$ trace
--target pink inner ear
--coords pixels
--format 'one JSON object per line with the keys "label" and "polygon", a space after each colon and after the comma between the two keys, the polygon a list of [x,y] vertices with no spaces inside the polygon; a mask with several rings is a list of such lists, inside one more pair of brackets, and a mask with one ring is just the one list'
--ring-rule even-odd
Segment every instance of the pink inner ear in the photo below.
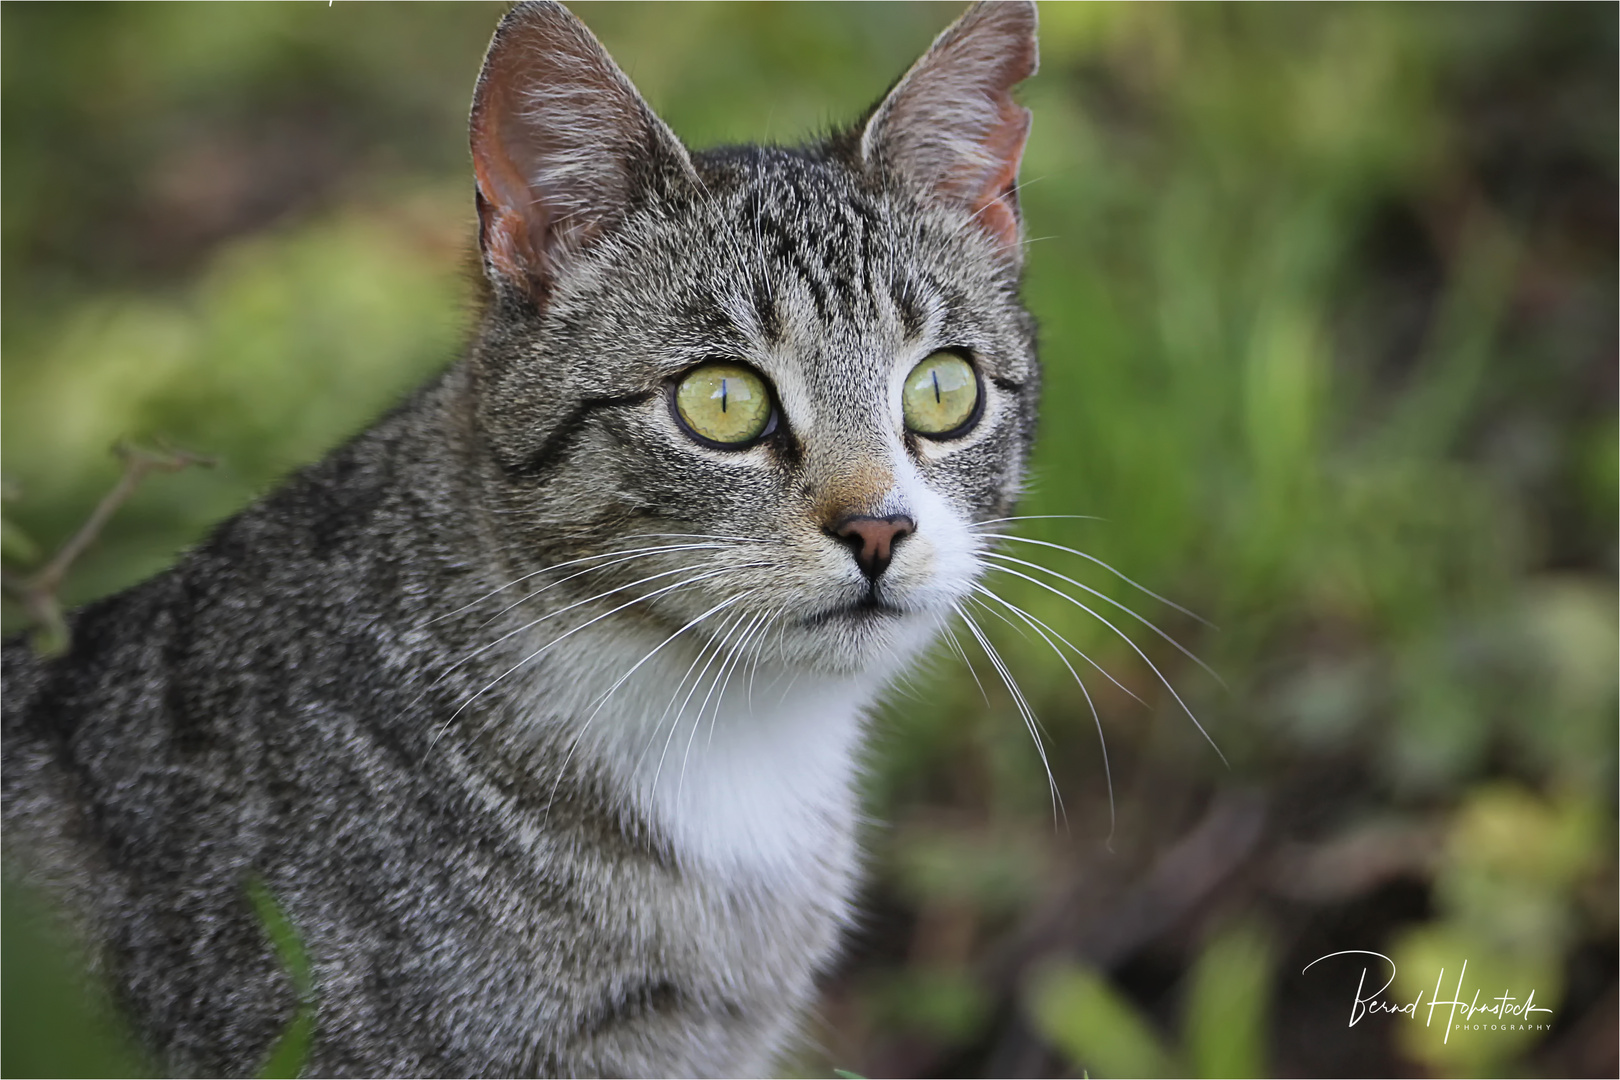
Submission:
{"label": "pink inner ear", "polygon": [[480,101],[473,120],[472,145],[475,177],[481,199],[480,211],[481,238],[487,258],[496,270],[510,282],[527,284],[538,293],[543,286],[546,215],[543,200],[537,199],[522,165],[512,157],[509,131],[502,130],[512,113],[505,71],[499,71],[482,88],[487,98]]}
{"label": "pink inner ear", "polygon": [[491,155],[479,154],[474,157],[475,176],[482,200],[481,210],[484,251],[496,270],[511,281],[533,280],[530,264],[531,241],[527,218],[513,209],[518,202],[501,194],[522,180],[508,159],[493,160]]}
{"label": "pink inner ear", "polygon": [[976,177],[963,177],[964,181],[979,180],[972,202],[975,219],[1003,245],[1012,246],[1019,242],[1019,223],[1016,211],[1016,187],[1021,158],[1030,128],[1031,114],[1006,97],[999,104],[1000,121],[988,134],[983,145],[985,156],[994,163],[990,172]]}

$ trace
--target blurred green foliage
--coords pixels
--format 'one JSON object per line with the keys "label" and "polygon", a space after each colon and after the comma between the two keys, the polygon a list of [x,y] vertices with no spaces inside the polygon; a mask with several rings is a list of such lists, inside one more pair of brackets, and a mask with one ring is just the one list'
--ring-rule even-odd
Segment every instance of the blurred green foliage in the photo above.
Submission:
{"label": "blurred green foliage", "polygon": [[1076,1062],[1090,1064],[1100,1076],[1155,1077],[1190,1075],[1162,1044],[1162,1039],[1134,1005],[1113,987],[1106,977],[1086,968],[1072,967],[1049,974],[1045,982],[1036,982],[1032,1012],[1040,1033]]}
{"label": "blurred green foliage", "polygon": [[[1091,1067],[1098,1075],[1331,1071],[1551,1072],[1609,1068],[1601,1012],[1614,1012],[1616,728],[1616,12],[1598,5],[1043,5],[1042,70],[1023,95],[1037,117],[1023,172],[1030,305],[1040,319],[1046,378],[1042,430],[1023,513],[1101,518],[1021,522],[1019,535],[1079,548],[1220,626],[1218,632],[1150,599],[1087,559],[1020,543],[1006,551],[1084,582],[1099,598],[1048,577],[1136,640],[1024,579],[994,575],[997,593],[1085,651],[1119,686],[1070,656],[1095,700],[1118,794],[1111,806],[1091,710],[1052,648],[1009,611],[972,610],[1040,716],[1063,809],[1055,818],[1044,768],[997,673],[960,630],[974,671],[943,648],[882,719],[869,786],[874,817],[871,921],[824,1000],[826,1054],[794,1066],[815,1073],[830,1060],[870,1075]],[[455,354],[465,329],[472,223],[463,116],[497,5],[4,5],[0,139],[5,559],[24,571],[69,536],[116,477],[115,440],[165,438],[222,464],[147,481],[67,582],[74,603],[139,581],[284,474],[360,428]],[[858,114],[954,14],[953,5],[702,5],[580,5],[580,11],[659,110],[690,143],[792,138]],[[1389,951],[1416,987],[1436,965],[1498,970],[1556,1008],[1556,1031],[1435,1048],[1417,1023],[1342,1027],[1350,988],[1293,975],[1323,951]],[[1264,796],[1266,825],[1219,881],[1198,890],[1166,871],[1220,791],[1241,786]],[[1222,674],[1224,688],[1113,602],[1133,608]],[[1172,915],[1144,930],[1124,915],[1146,894]],[[1226,769],[1167,690],[1172,685],[1232,762]],[[1121,927],[1119,955],[1086,935]]]}
{"label": "blurred green foliage", "polygon": [[[1483,988],[1487,1003],[1496,992],[1512,993],[1522,1004],[1533,990],[1535,1006],[1550,1013],[1529,1018],[1538,1021],[1556,1013],[1564,998],[1559,966],[1580,926],[1578,885],[1599,871],[1602,854],[1614,849],[1612,823],[1604,824],[1599,807],[1575,795],[1550,803],[1516,786],[1497,785],[1475,789],[1449,822],[1443,856],[1435,879],[1438,919],[1409,929],[1396,939],[1392,954],[1405,1000],[1441,987],[1427,982],[1431,974],[1451,997],[1452,987]],[[1491,1037],[1444,1037],[1445,1027],[1413,1025],[1401,1029],[1408,1053],[1437,1074],[1460,1076],[1498,1075],[1513,1070],[1514,1061],[1537,1036],[1531,1025],[1493,1032]],[[1480,1018],[1495,1023],[1513,1019],[1490,1015]]]}
{"label": "blurred green foliage", "polygon": [[1188,974],[1182,1021],[1182,1046],[1172,1048],[1136,1006],[1101,974],[1081,965],[1067,964],[1046,971],[1031,984],[1030,1011],[1039,1031],[1066,1055],[1075,1068],[1103,1077],[1255,1077],[1269,1075],[1265,1042],[1273,963],[1272,947],[1262,931],[1248,924],[1225,928],[1207,943]]}
{"label": "blurred green foliage", "polygon": [[85,977],[87,962],[71,934],[41,895],[7,875],[0,884],[0,920],[5,936],[4,962],[0,982],[0,1015],[4,1016],[5,1038],[0,1040],[0,1074],[11,1077],[99,1077],[151,1075],[134,1048],[134,1043],[99,987]]}

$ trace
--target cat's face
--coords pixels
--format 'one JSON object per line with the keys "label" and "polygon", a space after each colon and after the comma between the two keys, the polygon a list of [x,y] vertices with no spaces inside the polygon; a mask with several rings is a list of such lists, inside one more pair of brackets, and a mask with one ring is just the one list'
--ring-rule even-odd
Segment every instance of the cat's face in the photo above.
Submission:
{"label": "cat's face", "polygon": [[[1038,378],[1031,320],[1017,300],[1017,224],[1007,177],[988,201],[938,199],[874,140],[900,141],[906,133],[871,133],[903,100],[876,113],[863,140],[804,151],[749,148],[688,157],[657,123],[636,135],[615,182],[629,195],[593,231],[499,265],[499,212],[486,210],[485,242],[497,288],[477,358],[491,497],[518,575],[565,563],[547,603],[586,601],[581,610],[650,622],[660,632],[735,646],[746,639],[791,666],[835,673],[888,672],[912,655],[971,593],[982,570],[974,524],[1011,513],[1031,435]],[[564,213],[512,230],[534,248],[534,232],[580,216],[570,203]]]}

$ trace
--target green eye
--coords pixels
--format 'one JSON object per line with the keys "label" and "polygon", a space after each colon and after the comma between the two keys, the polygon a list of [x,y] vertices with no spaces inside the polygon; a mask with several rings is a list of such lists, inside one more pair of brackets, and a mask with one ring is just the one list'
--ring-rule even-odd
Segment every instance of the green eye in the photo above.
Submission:
{"label": "green eye", "polygon": [[751,442],[765,432],[774,411],[766,382],[751,369],[732,363],[718,362],[706,364],[686,374],[675,390],[675,404],[680,418],[689,430],[702,441],[723,446],[736,446]]}
{"label": "green eye", "polygon": [[907,428],[923,435],[939,435],[954,432],[974,418],[978,406],[979,390],[975,371],[966,360],[952,352],[941,351],[932,354],[917,365],[907,377],[902,392],[903,417]]}

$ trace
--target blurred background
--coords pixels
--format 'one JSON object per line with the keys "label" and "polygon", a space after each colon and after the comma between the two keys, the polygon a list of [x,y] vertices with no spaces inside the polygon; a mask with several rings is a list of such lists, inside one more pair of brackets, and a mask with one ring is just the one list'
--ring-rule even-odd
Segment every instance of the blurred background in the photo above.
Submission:
{"label": "blurred background", "polygon": [[[1023,197],[1029,236],[1026,300],[1040,319],[1048,388],[1025,515],[1089,515],[1014,522],[1015,540],[1005,551],[1074,580],[1013,563],[989,584],[1052,634],[992,604],[972,612],[1040,722],[1053,788],[1013,696],[966,627],[893,699],[870,754],[870,879],[846,962],[829,977],[796,1076],[1616,1075],[1617,8],[1613,5],[1045,5]],[[473,221],[464,111],[499,5],[3,5],[3,452],[6,567],[39,567],[118,479],[118,439],[214,455],[218,466],[150,477],[68,577],[64,599],[81,603],[157,572],[214,523],[360,427],[456,354],[467,328]],[[692,144],[795,139],[858,115],[957,13],[956,5],[577,5],[658,111]],[[121,1068],[115,1022],[87,1028],[45,917],[7,893],[2,1072],[91,1076]],[[1443,971],[1442,997],[1535,999],[1530,1018],[1426,1014]],[[1399,970],[1382,1000],[1419,1009],[1350,1020],[1362,968],[1368,995],[1389,975],[1385,961],[1341,950],[1383,953]],[[1199,617],[1132,588],[1102,562]],[[1097,665],[1053,648],[1059,633]],[[1093,615],[1035,582],[1085,599]]]}

